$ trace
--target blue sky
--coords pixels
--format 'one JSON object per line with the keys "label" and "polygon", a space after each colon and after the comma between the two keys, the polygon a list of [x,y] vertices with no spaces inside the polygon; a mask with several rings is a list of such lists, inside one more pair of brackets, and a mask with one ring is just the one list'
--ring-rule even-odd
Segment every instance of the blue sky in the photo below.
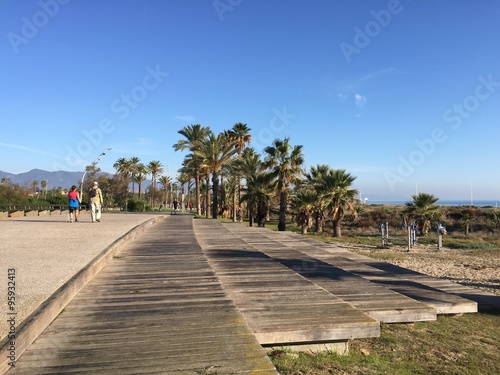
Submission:
{"label": "blue sky", "polygon": [[357,178],[355,185],[367,199],[407,199],[417,191],[432,193],[442,199],[468,199],[472,184],[475,199],[500,199],[499,149],[500,123],[500,3],[493,0],[445,0],[441,1],[281,0],[0,0],[0,170],[18,174],[33,169],[81,171],[108,146],[112,148],[98,164],[105,171],[114,173],[113,164],[120,157],[138,156],[143,163],[159,159],[174,178],[185,154],[173,151],[172,146],[180,137],[176,132],[186,125],[199,123],[219,132],[240,121],[252,128],[253,145],[259,152],[277,138],[290,137],[292,144],[303,144],[307,167],[321,163],[345,169]]}

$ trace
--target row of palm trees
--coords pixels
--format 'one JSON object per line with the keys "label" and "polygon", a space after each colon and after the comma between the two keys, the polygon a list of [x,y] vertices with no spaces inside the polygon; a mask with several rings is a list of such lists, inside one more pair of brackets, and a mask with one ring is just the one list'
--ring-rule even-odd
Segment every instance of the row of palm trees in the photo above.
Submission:
{"label": "row of palm trees", "polygon": [[[256,218],[258,226],[263,226],[267,219],[273,202],[277,204],[279,213],[278,230],[282,231],[286,230],[286,213],[292,213],[304,234],[315,220],[315,230],[321,233],[326,217],[331,217],[335,236],[341,236],[341,222],[346,212],[356,213],[355,206],[357,191],[351,187],[355,178],[344,170],[332,168],[324,164],[312,167],[308,173],[304,169],[304,160],[303,147],[299,145],[292,145],[289,138],[277,139],[269,146],[264,149],[262,156],[246,144],[251,142],[250,128],[245,124],[237,123],[229,130],[216,134],[209,128],[198,124],[187,126],[177,132],[184,137],[173,145],[174,150],[189,150],[185,157],[180,172],[194,180],[197,214],[201,213],[201,186],[205,186],[205,213],[208,218],[210,201],[212,218],[217,218],[223,207],[219,202],[219,194],[228,192],[232,199],[232,220],[237,221],[238,213],[246,204],[246,210],[251,226]],[[210,176],[213,196],[211,201],[209,196]]]}
{"label": "row of palm trees", "polygon": [[[188,151],[184,158],[177,180],[181,186],[181,191],[190,194],[193,184],[197,215],[204,212],[207,217],[217,218],[219,214],[229,212],[234,222],[246,214],[251,225],[264,226],[273,207],[279,211],[278,231],[285,231],[287,214],[292,214],[304,235],[311,226],[318,233],[322,233],[326,219],[330,218],[334,237],[342,236],[341,223],[347,213],[357,217],[358,191],[352,187],[356,178],[342,169],[335,169],[325,164],[314,165],[307,172],[304,168],[304,157],[302,145],[292,145],[289,138],[277,139],[260,154],[247,145],[251,142],[250,128],[245,124],[236,122],[231,129],[215,134],[210,128],[197,124],[187,126],[177,132],[184,137],[172,146],[175,151]],[[165,192],[172,183],[171,178],[167,176],[158,177],[163,171],[163,165],[158,161],[152,161],[144,166],[137,157],[118,159],[114,166],[127,187],[132,181],[132,192],[137,182],[140,196],[143,182],[149,174],[152,180],[149,190],[151,199],[154,199],[156,183],[161,183]],[[412,197],[414,201],[407,204],[406,215],[416,218],[422,233],[428,232],[430,219],[436,216],[437,208],[437,198],[429,194],[422,193]]]}
{"label": "row of palm trees", "polygon": [[119,175],[122,176],[124,183],[127,188],[131,182],[132,184],[132,193],[135,194],[135,182],[138,186],[138,192],[139,198],[141,198],[142,188],[142,183],[147,179],[148,175],[151,175],[152,181],[149,189],[151,193],[151,199],[153,199],[157,182],[159,182],[165,187],[171,183],[171,178],[167,176],[163,176],[157,181],[158,176],[163,173],[164,169],[160,161],[155,160],[151,161],[147,164],[143,164],[138,157],[125,158],[121,157],[113,165]]}
{"label": "row of palm trees", "polygon": [[185,156],[182,167],[179,172],[184,176],[194,179],[195,187],[196,211],[198,215],[202,213],[200,193],[202,176],[206,179],[205,200],[205,211],[208,218],[210,198],[210,189],[210,173],[212,176],[212,188],[213,194],[212,217],[217,219],[219,207],[219,185],[225,174],[229,172],[228,180],[232,185],[233,205],[232,219],[236,220],[236,212],[237,208],[236,197],[240,190],[240,175],[229,173],[235,170],[230,167],[233,161],[240,158],[246,144],[251,142],[250,130],[246,124],[237,123],[230,130],[217,134],[213,133],[210,128],[198,124],[187,126],[177,132],[185,138],[172,145],[175,151],[187,150],[191,152]]}

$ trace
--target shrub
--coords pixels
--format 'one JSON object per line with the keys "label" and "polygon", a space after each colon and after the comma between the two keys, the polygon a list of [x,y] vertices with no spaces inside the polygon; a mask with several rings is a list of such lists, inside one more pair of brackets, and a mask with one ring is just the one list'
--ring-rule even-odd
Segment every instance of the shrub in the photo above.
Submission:
{"label": "shrub", "polygon": [[127,206],[127,211],[132,212],[141,212],[146,211],[147,205],[146,201],[137,198],[133,198],[128,201]]}

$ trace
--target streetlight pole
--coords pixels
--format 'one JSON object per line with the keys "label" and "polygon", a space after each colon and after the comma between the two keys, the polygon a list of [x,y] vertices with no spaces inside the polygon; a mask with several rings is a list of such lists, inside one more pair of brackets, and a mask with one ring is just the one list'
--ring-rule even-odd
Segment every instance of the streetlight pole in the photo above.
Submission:
{"label": "streetlight pole", "polygon": [[[111,148],[109,145],[91,164],[91,166],[95,166],[101,158],[101,157],[105,155],[107,150],[108,151],[112,149]],[[88,171],[86,167],[85,173],[84,171],[81,181],[80,194],[80,199],[84,198],[83,197],[83,185],[84,179]]]}

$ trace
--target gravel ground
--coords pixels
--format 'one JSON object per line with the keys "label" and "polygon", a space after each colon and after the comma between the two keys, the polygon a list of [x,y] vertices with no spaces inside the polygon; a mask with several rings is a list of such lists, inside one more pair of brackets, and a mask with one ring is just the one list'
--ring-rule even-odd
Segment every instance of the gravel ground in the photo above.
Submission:
{"label": "gravel ground", "polygon": [[492,293],[496,295],[500,295],[500,252],[484,252],[478,251],[476,255],[471,251],[456,250],[447,248],[438,253],[435,246],[425,246],[419,245],[409,252],[404,249],[395,247],[387,250],[379,249],[369,249],[365,247],[347,246],[342,246],[368,256],[383,260],[387,262],[431,276],[443,278],[468,286],[473,287]]}

